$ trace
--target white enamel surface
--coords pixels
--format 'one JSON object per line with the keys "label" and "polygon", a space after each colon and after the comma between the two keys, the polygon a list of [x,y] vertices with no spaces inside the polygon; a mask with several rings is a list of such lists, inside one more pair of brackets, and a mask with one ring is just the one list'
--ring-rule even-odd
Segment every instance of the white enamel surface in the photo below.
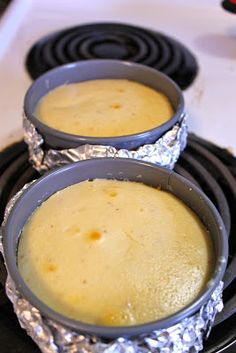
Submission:
{"label": "white enamel surface", "polygon": [[40,0],[14,0],[0,20],[0,120],[1,124],[0,133],[0,146],[2,147],[22,136],[21,124],[23,100],[24,95],[31,82],[24,66],[24,62],[27,52],[32,44],[44,35],[53,31],[80,24],[103,21],[128,23],[157,30],[172,36],[185,44],[196,55],[200,68],[197,79],[184,93],[187,109],[190,115],[189,122],[190,130],[202,137],[224,147],[232,148],[236,153],[235,124],[236,55],[235,28],[236,16],[222,9],[218,0],[199,1],[195,0],[184,1],[180,0],[169,1],[159,0],[89,0],[85,1],[61,0],[44,1]]}

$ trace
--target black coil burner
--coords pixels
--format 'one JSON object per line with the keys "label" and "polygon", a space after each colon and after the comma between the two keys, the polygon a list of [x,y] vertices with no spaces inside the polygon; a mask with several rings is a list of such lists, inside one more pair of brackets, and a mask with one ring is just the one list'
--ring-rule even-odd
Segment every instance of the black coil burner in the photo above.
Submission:
{"label": "black coil burner", "polygon": [[[209,353],[223,352],[232,353],[236,353],[236,346],[231,346],[236,340],[236,220],[235,216],[236,212],[236,158],[231,155],[227,150],[220,148],[190,133],[188,140],[188,144],[177,164],[175,170],[190,180],[203,190],[213,202],[218,209],[225,223],[229,237],[229,247],[230,251],[228,267],[224,279],[225,286],[224,291],[224,302],[225,306],[223,312],[218,315],[215,325],[208,340],[205,343],[205,348],[202,352]],[[28,154],[26,145],[22,141],[12,145],[0,153],[0,221],[2,221],[4,210],[8,199],[14,194],[26,183],[39,176],[33,169],[28,162]],[[0,256],[0,353],[34,353],[39,352],[38,348],[22,329],[20,329],[19,325],[10,303],[5,294],[3,286],[5,282],[6,273],[2,259]]]}
{"label": "black coil burner", "polygon": [[187,88],[193,81],[196,76],[198,68],[195,58],[189,50],[177,41],[161,33],[146,29],[123,24],[107,23],[99,23],[74,27],[60,31],[44,37],[35,44],[30,50],[27,56],[26,63],[26,67],[32,78],[35,79],[47,71],[60,65],[77,61],[97,58],[102,59],[108,58],[113,59],[126,60],[143,64],[159,70],[166,74],[170,77],[183,89]]}

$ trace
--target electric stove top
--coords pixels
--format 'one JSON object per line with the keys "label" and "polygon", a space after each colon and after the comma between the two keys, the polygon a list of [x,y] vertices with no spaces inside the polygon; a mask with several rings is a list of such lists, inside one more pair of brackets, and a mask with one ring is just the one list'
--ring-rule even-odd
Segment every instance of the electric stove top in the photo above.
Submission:
{"label": "electric stove top", "polygon": [[[219,0],[207,0],[203,1],[193,0],[174,0],[170,2],[163,0],[90,0],[83,1],[65,0],[52,0],[48,1],[34,0],[13,0],[0,20],[0,76],[1,80],[0,111],[0,120],[1,124],[0,135],[0,147],[6,146],[22,136],[22,108],[24,95],[32,81],[31,77],[25,67],[26,56],[33,45],[47,36],[52,36],[56,33],[81,26],[88,30],[88,40],[83,41],[82,56],[98,55],[103,58],[112,45],[114,53],[122,58],[136,58],[155,65],[162,46],[165,54],[157,64],[159,68],[171,71],[171,62],[164,64],[171,50],[170,42],[178,42],[175,61],[183,57],[179,48],[187,48],[187,62],[192,70],[197,62],[197,76],[188,73],[185,85],[184,94],[187,110],[190,116],[189,123],[190,130],[202,137],[224,147],[231,147],[236,152],[235,125],[235,103],[234,96],[236,77],[235,15],[223,9]],[[89,24],[109,24],[124,24],[137,29],[124,34],[121,30],[119,39],[114,40],[112,34],[108,35],[109,43],[103,42],[104,34],[102,30],[97,31],[102,35],[95,39],[90,34]],[[81,47],[78,51],[78,40],[69,32],[66,40],[53,43],[59,50],[59,56],[51,57],[53,61],[75,58],[81,54]],[[48,53],[49,47],[41,42],[37,50]],[[139,38],[140,28],[144,28],[146,32]],[[155,46],[156,34],[160,40]],[[67,52],[60,52],[64,45]],[[128,48],[122,47],[122,43],[128,44]],[[163,42],[163,36],[167,41]]]}
{"label": "electric stove top", "polygon": [[[163,71],[178,83],[184,91],[184,96],[189,117],[189,126],[197,135],[190,134],[187,147],[176,166],[176,171],[191,180],[209,196],[220,212],[229,235],[230,254],[228,267],[224,280],[225,284],[224,297],[225,309],[219,316],[203,351],[210,353],[222,352],[229,353],[236,352],[236,293],[236,260],[235,215],[236,207],[236,159],[230,151],[217,145],[229,147],[231,151],[236,151],[235,128],[235,102],[232,96],[235,90],[236,74],[235,17],[223,9],[218,0],[206,0],[205,2],[176,0],[169,2],[162,0],[112,0],[87,0],[83,2],[56,0],[45,2],[38,0],[14,0],[0,22],[0,74],[2,87],[0,98],[0,146],[2,150],[0,154],[0,218],[2,219],[7,200],[28,181],[39,176],[28,163],[28,153],[23,140],[15,144],[16,139],[22,138],[21,115],[24,95],[31,81],[52,67],[71,61],[110,57],[125,60],[136,61]],[[38,348],[20,327],[4,292],[5,269],[1,258],[0,263],[0,320],[0,353],[21,353],[39,352]]]}

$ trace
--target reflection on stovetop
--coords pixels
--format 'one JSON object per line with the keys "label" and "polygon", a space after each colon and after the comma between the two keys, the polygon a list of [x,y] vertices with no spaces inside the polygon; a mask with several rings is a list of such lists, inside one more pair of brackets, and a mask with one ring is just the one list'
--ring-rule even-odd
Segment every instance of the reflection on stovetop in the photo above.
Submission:
{"label": "reflection on stovetop", "polygon": [[[189,135],[187,147],[176,165],[175,170],[180,174],[184,176],[194,183],[204,191],[213,202],[219,211],[225,223],[229,237],[229,245],[230,251],[229,262],[224,279],[225,284],[224,295],[225,310],[218,315],[215,326],[212,331],[209,338],[205,343],[205,349],[201,352],[210,353],[222,352],[227,353],[236,353],[236,347],[235,343],[231,348],[226,348],[236,341],[236,241],[235,233],[236,225],[236,220],[234,216],[236,212],[236,159],[226,150],[218,147],[194,135]],[[0,217],[1,222],[4,210],[7,200],[23,186],[27,182],[40,176],[33,170],[28,161],[28,154],[26,146],[23,141],[9,147],[0,153],[0,200],[2,207]],[[0,353],[36,353],[40,351],[33,342],[19,326],[11,304],[7,298],[4,289],[2,285],[5,281],[6,273],[1,257],[0,260]]]}

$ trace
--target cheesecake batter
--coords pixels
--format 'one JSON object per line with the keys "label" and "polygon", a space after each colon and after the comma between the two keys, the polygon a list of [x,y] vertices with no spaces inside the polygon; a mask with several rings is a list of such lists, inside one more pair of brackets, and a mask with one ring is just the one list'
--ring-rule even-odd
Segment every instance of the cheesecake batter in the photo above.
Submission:
{"label": "cheesecake batter", "polygon": [[211,272],[212,257],[211,244],[207,231],[197,216],[183,203],[170,193],[135,182],[97,179],[93,181],[85,181],[58,192],[45,201],[33,214],[23,230],[18,247],[18,268],[26,283],[41,300],[56,311],[68,317],[92,324],[114,326],[132,325],[150,322],[171,315],[195,300],[206,284]]}
{"label": "cheesecake batter", "polygon": [[39,101],[35,111],[35,116],[45,124],[57,130],[76,135],[99,137],[110,137],[128,135],[143,132],[161,125],[170,119],[174,113],[170,102],[166,96],[149,87],[137,82],[121,79],[101,79],[81,82],[73,84],[63,85],[50,92]]}

